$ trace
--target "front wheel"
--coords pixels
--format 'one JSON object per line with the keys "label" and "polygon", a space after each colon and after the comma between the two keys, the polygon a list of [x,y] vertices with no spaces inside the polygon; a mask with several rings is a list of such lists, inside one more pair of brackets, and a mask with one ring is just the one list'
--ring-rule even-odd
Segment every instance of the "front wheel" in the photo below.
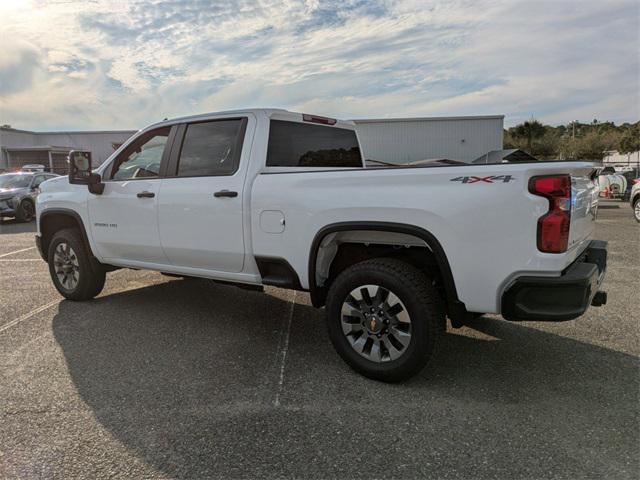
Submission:
{"label": "front wheel", "polygon": [[422,271],[405,262],[390,258],[379,258],[358,263],[340,273],[331,286],[327,298],[327,314],[329,336],[337,352],[353,369],[370,378],[388,382],[400,381],[409,378],[422,370],[434,352],[437,343],[445,328],[445,316],[443,298]]}
{"label": "front wheel", "polygon": [[635,218],[637,222],[640,222],[640,197],[639,197],[635,199],[633,207],[634,215]]}
{"label": "front wheel", "polygon": [[104,287],[107,272],[87,250],[84,245],[79,231],[74,228],[59,230],[53,237],[48,247],[48,261],[50,273],[54,285],[61,295],[68,299],[77,301],[88,300],[98,295]]}

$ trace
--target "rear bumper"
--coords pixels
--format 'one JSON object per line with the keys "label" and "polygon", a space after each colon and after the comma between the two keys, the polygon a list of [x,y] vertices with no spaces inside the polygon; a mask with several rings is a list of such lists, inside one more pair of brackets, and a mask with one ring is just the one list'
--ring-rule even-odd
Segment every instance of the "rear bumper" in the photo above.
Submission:
{"label": "rear bumper", "polygon": [[561,321],[574,319],[584,314],[590,305],[599,306],[606,303],[606,293],[598,291],[605,277],[607,258],[607,243],[603,241],[592,241],[578,259],[565,269],[559,277],[544,277],[526,276],[518,277],[503,294],[502,301],[502,316],[508,320],[517,321],[529,320],[536,321]]}

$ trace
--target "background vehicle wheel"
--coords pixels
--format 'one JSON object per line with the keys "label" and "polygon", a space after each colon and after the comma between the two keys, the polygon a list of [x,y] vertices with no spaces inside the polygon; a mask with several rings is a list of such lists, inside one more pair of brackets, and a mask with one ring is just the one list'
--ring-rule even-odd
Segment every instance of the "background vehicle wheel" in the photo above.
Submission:
{"label": "background vehicle wheel", "polygon": [[444,302],[438,291],[420,270],[405,262],[390,258],[382,258],[365,261],[352,266],[340,273],[331,286],[327,298],[327,316],[329,335],[334,347],[347,364],[360,373],[370,378],[388,382],[402,381],[419,372],[426,364],[433,353],[439,338],[445,330]]}
{"label": "background vehicle wheel", "polygon": [[80,233],[76,228],[59,230],[53,237],[48,247],[48,262],[51,277],[56,288],[66,299],[78,301],[88,300],[99,294],[104,286],[106,275],[105,270],[84,246]]}
{"label": "background vehicle wheel", "polygon": [[35,206],[32,201],[26,199],[21,201],[16,211],[16,215],[15,217],[18,222],[30,222],[34,218],[35,214]]}
{"label": "background vehicle wheel", "polygon": [[634,216],[637,222],[640,222],[640,197],[636,199],[635,198],[633,212],[634,210]]}

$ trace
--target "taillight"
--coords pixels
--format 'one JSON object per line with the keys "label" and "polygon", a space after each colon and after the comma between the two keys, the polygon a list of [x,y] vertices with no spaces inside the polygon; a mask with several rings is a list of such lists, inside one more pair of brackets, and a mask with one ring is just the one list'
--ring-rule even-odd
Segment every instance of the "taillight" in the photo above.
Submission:
{"label": "taillight", "polygon": [[567,250],[569,237],[571,214],[571,175],[552,175],[550,176],[540,176],[532,177],[529,182],[529,190],[532,194],[542,196],[549,200],[549,212],[538,219],[537,234],[537,247],[541,252],[552,253],[561,253]]}

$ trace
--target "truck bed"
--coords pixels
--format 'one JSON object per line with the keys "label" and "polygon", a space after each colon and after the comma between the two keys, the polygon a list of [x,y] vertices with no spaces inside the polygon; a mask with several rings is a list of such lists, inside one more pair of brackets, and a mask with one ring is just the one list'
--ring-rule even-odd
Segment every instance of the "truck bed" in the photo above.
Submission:
{"label": "truck bed", "polygon": [[[500,313],[500,296],[513,278],[533,272],[537,275],[558,276],[586,247],[593,231],[598,192],[591,178],[594,171],[594,163],[573,161],[505,164],[387,167],[359,169],[267,169],[254,180],[251,198],[251,225],[253,250],[256,256],[286,258],[298,274],[304,289],[309,285],[309,246],[319,230],[328,225],[349,221],[402,223],[418,226],[433,235],[443,247],[452,271],[459,297],[469,311]],[[528,182],[533,175],[572,174],[572,212],[568,252],[560,254],[541,253],[536,246],[537,220],[548,211],[548,200],[529,192]],[[264,212],[273,212],[273,218],[281,218],[284,224],[282,233],[271,233]]]}

